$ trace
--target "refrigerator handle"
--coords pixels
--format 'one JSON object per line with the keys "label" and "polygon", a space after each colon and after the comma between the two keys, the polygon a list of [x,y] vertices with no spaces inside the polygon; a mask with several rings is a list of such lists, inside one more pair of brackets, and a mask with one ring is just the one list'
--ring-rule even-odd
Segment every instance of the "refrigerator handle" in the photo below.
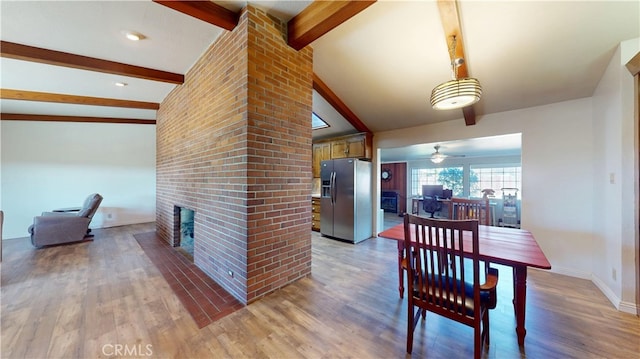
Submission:
{"label": "refrigerator handle", "polygon": [[336,173],[334,170],[331,174],[331,202],[333,206],[335,204],[336,188],[335,180],[336,178]]}

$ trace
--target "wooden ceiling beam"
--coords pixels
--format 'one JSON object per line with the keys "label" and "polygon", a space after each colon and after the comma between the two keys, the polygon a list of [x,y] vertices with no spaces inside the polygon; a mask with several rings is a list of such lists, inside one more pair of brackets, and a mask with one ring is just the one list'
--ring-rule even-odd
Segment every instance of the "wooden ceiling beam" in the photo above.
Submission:
{"label": "wooden ceiling beam", "polygon": [[13,59],[21,60],[79,69],[151,80],[156,81],[175,84],[182,84],[184,81],[184,75],[111,61],[79,55],[35,47],[4,41],[0,41],[0,56]]}
{"label": "wooden ceiling beam", "polygon": [[[451,54],[449,50],[450,62],[457,58],[462,58],[465,60],[463,64],[457,68],[457,72],[458,78],[469,77],[467,63],[468,65],[468,60],[464,54],[464,44],[459,17],[457,1],[455,0],[439,0],[437,2],[446,42],[448,50],[451,45],[452,40],[455,35],[456,43],[455,53]],[[476,124],[476,119],[475,112],[473,105],[463,108],[463,115],[467,126],[474,125]]]}
{"label": "wooden ceiling beam", "polygon": [[177,11],[230,31],[234,29],[238,23],[240,14],[236,13],[210,1],[169,1],[153,0],[153,2],[163,5]]}
{"label": "wooden ceiling beam", "polygon": [[144,124],[155,125],[157,120],[134,119],[130,118],[116,118],[98,117],[76,116],[41,115],[29,114],[0,113],[0,120],[5,121],[34,121],[57,122],[72,122],[95,123],[133,124]]}
{"label": "wooden ceiling beam", "polygon": [[92,97],[53,93],[28,91],[9,89],[0,89],[0,99],[19,100],[45,102],[61,103],[83,105],[100,106],[117,107],[143,109],[150,110],[159,110],[159,103],[124,100],[117,99]]}
{"label": "wooden ceiling beam", "polygon": [[634,76],[640,73],[640,53],[639,51],[626,65],[626,67],[630,73]]}
{"label": "wooden ceiling beam", "polygon": [[359,132],[373,133],[340,99],[318,76],[315,72],[313,75],[313,89],[315,90],[332,106]]}
{"label": "wooden ceiling beam", "polygon": [[288,45],[295,49],[300,50],[331,30],[338,26],[376,2],[375,0],[335,1],[319,1],[317,0],[313,2],[288,22]]}

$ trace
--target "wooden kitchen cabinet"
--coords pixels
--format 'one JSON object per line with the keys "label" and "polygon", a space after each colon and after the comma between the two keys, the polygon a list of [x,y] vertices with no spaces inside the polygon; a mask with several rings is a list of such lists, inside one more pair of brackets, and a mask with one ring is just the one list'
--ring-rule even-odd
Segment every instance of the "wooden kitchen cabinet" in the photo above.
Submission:
{"label": "wooden kitchen cabinet", "polygon": [[371,142],[367,149],[367,137],[372,138],[364,133],[334,139],[331,143],[331,159],[344,158],[364,158],[371,159]]}
{"label": "wooden kitchen cabinet", "polygon": [[320,201],[321,203],[320,197],[312,197],[312,230],[315,231],[320,231]]}
{"label": "wooden kitchen cabinet", "polygon": [[331,159],[331,143],[323,143],[313,143],[313,163],[312,167],[313,173],[313,177],[318,178],[320,177],[321,163],[324,159],[325,160]]}
{"label": "wooden kitchen cabinet", "polygon": [[317,141],[313,143],[313,163],[312,165],[313,177],[317,178],[320,177],[321,163],[324,160],[343,158],[355,158],[371,160],[372,156],[372,133],[359,133],[357,134],[344,136]]}

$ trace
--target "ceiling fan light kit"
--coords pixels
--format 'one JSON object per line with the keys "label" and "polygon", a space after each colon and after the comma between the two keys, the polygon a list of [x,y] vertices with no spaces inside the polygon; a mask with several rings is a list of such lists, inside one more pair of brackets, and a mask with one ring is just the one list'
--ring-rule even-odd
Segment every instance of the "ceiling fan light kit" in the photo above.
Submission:
{"label": "ceiling fan light kit", "polygon": [[436,145],[434,146],[435,152],[431,155],[430,159],[433,163],[438,164],[442,163],[446,157],[465,157],[465,155],[447,155],[439,152],[439,150],[441,146],[440,145]]}
{"label": "ceiling fan light kit", "polygon": [[444,155],[439,152],[440,146],[441,145],[437,145],[433,148],[437,151],[432,154],[430,159],[433,163],[437,164],[441,163],[445,159],[446,155]]}
{"label": "ceiling fan light kit", "polygon": [[431,160],[433,163],[438,164],[444,161],[445,156],[442,155],[438,153],[432,155]]}

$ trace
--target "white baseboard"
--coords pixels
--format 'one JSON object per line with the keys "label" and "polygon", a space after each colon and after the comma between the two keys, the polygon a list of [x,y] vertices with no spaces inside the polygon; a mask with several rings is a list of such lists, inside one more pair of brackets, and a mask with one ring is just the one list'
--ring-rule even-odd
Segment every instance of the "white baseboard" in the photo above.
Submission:
{"label": "white baseboard", "polygon": [[623,301],[605,284],[602,280],[593,275],[591,280],[596,286],[607,298],[618,311],[636,315],[640,315],[640,307],[636,304],[631,302]]}
{"label": "white baseboard", "polygon": [[128,225],[146,223],[155,222],[156,219],[154,215],[153,217],[147,217],[149,218],[141,217],[133,218],[129,220],[121,220],[105,221],[101,223],[97,223],[94,227],[93,223],[89,227],[93,229],[108,228]]}
{"label": "white baseboard", "polygon": [[554,266],[551,272],[578,278],[589,280],[598,288],[618,311],[632,314],[639,315],[640,311],[640,307],[635,303],[623,301],[615,294],[607,284],[593,274],[574,270],[562,267]]}
{"label": "white baseboard", "polygon": [[640,315],[640,307],[637,305],[633,303],[624,301],[621,301],[618,309],[619,311],[635,315]]}
{"label": "white baseboard", "polygon": [[591,279],[591,280],[596,286],[609,300],[617,310],[620,310],[620,304],[621,300],[620,299],[601,279],[593,275],[592,274]]}

